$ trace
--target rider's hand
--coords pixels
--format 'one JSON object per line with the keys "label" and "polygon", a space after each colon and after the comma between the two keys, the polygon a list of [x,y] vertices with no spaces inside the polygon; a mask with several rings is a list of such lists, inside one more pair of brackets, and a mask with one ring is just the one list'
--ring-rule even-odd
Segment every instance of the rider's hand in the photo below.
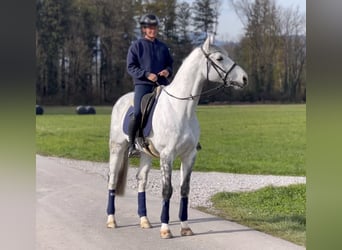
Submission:
{"label": "rider's hand", "polygon": [[156,82],[158,80],[158,76],[156,74],[152,73],[150,73],[147,78],[149,78],[147,79],[153,82]]}
{"label": "rider's hand", "polygon": [[157,74],[160,76],[162,76],[166,78],[169,76],[169,71],[165,69],[161,71]]}

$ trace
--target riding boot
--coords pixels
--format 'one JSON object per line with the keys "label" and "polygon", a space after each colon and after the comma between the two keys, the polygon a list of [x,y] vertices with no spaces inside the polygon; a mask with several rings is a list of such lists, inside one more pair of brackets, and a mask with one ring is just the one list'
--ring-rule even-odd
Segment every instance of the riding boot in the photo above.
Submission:
{"label": "riding boot", "polygon": [[128,157],[132,157],[137,156],[139,155],[139,151],[136,149],[135,144],[135,139],[139,123],[138,123],[137,119],[133,116],[130,121],[130,123],[128,129],[129,144],[128,153]]}

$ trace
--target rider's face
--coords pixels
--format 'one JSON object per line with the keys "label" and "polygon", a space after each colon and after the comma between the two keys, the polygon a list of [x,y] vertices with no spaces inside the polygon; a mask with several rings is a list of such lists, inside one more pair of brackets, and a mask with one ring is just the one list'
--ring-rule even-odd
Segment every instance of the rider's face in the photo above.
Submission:
{"label": "rider's face", "polygon": [[152,26],[147,26],[143,28],[143,30],[145,34],[146,37],[150,39],[152,39],[156,38],[158,31],[158,27],[154,25],[153,26],[151,25]]}

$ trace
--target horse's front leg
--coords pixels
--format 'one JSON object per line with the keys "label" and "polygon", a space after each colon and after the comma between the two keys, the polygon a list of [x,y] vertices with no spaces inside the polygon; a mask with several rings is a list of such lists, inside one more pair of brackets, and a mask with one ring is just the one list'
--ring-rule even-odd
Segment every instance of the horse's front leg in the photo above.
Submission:
{"label": "horse's front leg", "polygon": [[192,153],[181,158],[182,164],[181,162],[180,181],[180,190],[181,196],[179,212],[179,218],[181,222],[181,236],[190,236],[194,234],[188,224],[188,197],[190,189],[190,182],[193,165],[194,165],[196,157],[196,151],[195,149]]}
{"label": "horse's front leg", "polygon": [[148,175],[151,165],[151,157],[147,156],[147,155],[142,153],[141,156],[140,161],[140,165],[136,176],[138,184],[138,214],[140,218],[140,224],[141,228],[150,228],[152,227],[147,217],[146,200],[146,191],[145,193],[148,176]]}
{"label": "horse's front leg", "polygon": [[115,201],[116,189],[119,182],[122,187],[124,180],[118,180],[120,169],[123,163],[127,164],[128,163],[123,161],[127,160],[124,156],[126,145],[125,143],[120,144],[110,140],[109,144],[110,158],[109,164],[108,183],[108,192],[107,215],[107,228],[113,228],[117,227],[115,219]]}
{"label": "horse's front leg", "polygon": [[169,211],[170,199],[172,195],[173,190],[171,180],[172,167],[173,159],[171,159],[167,157],[161,157],[160,164],[161,164],[162,182],[162,192],[163,202],[161,216],[161,225],[160,234],[161,238],[165,239],[172,238],[172,234],[169,228]]}

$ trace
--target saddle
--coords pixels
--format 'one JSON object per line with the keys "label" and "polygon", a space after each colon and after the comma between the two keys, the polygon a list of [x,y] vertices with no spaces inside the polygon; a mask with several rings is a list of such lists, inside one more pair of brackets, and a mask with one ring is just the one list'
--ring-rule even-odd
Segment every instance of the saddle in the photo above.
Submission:
{"label": "saddle", "polygon": [[[141,107],[142,117],[141,122],[138,129],[136,140],[136,144],[138,149],[154,157],[159,157],[159,153],[153,146],[146,138],[152,130],[152,120],[154,109],[156,105],[159,96],[161,92],[161,87],[159,86],[151,93],[147,94],[143,96],[141,103]],[[128,125],[131,118],[134,112],[133,106],[130,106],[125,116],[123,125],[123,129],[124,133],[128,135]]]}
{"label": "saddle", "polygon": [[161,91],[161,87],[159,85],[158,87],[154,89],[152,93],[149,93],[143,96],[141,103],[141,108],[142,116],[141,123],[139,129],[139,137],[144,137],[143,130],[146,126],[148,122],[150,115],[154,109],[155,106],[154,105],[159,96]]}

